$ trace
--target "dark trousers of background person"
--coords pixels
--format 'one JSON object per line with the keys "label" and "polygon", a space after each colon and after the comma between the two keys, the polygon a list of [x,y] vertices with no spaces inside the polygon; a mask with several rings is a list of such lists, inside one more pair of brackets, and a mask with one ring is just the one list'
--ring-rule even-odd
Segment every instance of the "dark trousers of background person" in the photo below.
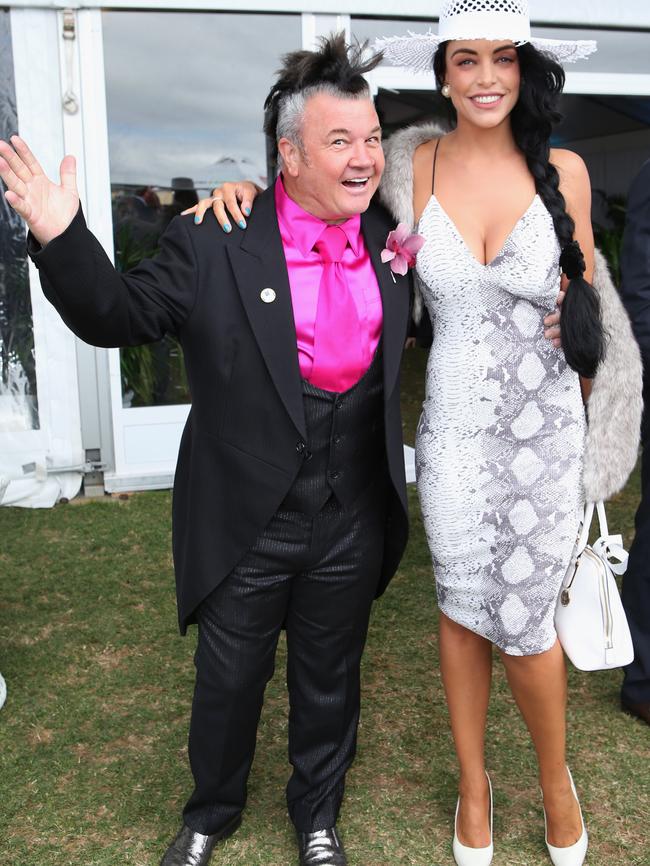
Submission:
{"label": "dark trousers of background person", "polygon": [[645,410],[642,431],[641,501],[635,516],[635,536],[630,552],[627,570],[623,579],[622,598],[632,635],[635,654],[634,661],[625,668],[622,695],[624,701],[634,704],[650,703],[650,377],[646,376],[644,383],[644,400]]}
{"label": "dark trousers of background person", "polygon": [[314,517],[293,511],[279,510],[246,557],[198,609],[199,642],[195,656],[197,675],[190,730],[189,755],[196,788],[183,813],[186,825],[203,834],[214,834],[239,815],[245,806],[247,781],[254,754],[257,730],[265,687],[273,673],[276,648],[282,625],[286,626],[288,655],[287,674],[290,707],[289,728],[289,757],[294,769],[286,790],[290,817],[298,831],[309,832],[335,825],[343,795],[345,775],[355,753],[360,704],[360,662],[366,638],[370,611],[380,574],[386,518],[384,481],[380,482],[351,507],[341,506],[333,496]]}

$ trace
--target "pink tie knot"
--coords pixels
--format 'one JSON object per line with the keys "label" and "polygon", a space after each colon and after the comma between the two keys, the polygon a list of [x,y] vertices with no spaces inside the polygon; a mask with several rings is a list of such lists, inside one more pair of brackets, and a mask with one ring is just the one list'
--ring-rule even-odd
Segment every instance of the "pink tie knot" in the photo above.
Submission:
{"label": "pink tie knot", "polygon": [[348,242],[346,234],[339,226],[330,225],[325,228],[317,242],[315,243],[314,248],[321,257],[323,263],[337,263],[341,261]]}

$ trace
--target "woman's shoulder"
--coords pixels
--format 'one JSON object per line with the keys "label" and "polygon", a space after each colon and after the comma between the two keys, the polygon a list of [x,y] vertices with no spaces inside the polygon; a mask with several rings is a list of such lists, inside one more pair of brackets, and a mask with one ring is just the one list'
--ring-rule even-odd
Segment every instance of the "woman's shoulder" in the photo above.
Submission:
{"label": "woman's shoulder", "polygon": [[582,200],[590,202],[591,198],[591,185],[587,167],[582,157],[578,154],[570,150],[559,148],[553,148],[550,152],[550,161],[557,169],[560,180],[560,190],[567,200],[567,204],[570,204],[570,200]]}
{"label": "woman's shoulder", "polygon": [[550,162],[559,170],[562,179],[563,174],[567,178],[576,181],[584,181],[589,179],[587,167],[582,157],[573,151],[562,148],[551,148],[550,153]]}
{"label": "woman's shoulder", "polygon": [[414,168],[416,169],[423,164],[430,164],[433,158],[437,144],[442,136],[436,136],[425,141],[416,146],[413,155]]}

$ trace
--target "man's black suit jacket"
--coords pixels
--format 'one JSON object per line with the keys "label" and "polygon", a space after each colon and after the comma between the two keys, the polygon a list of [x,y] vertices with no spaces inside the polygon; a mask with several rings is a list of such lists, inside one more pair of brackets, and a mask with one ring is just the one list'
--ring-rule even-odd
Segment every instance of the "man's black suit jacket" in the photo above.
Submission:
{"label": "man's black suit jacket", "polygon": [[[177,334],[183,347],[192,406],[182,437],[174,485],[173,508],[173,544],[180,628],[184,633],[198,605],[236,565],[281,504],[302,464],[306,433],[296,336],[287,271],[275,210],[273,186],[257,199],[247,231],[224,234],[210,218],[197,228],[189,217],[174,219],[161,239],[159,254],[126,274],[118,274],[79,212],[67,230],[41,250],[31,237],[28,250],[40,272],[43,290],[72,331],[89,344],[106,347],[133,345],[159,340],[167,331]],[[399,367],[406,334],[409,306],[409,277],[395,276],[379,257],[393,223],[385,210],[374,204],[362,217],[362,231],[378,277],[383,305],[383,357],[386,445],[391,491],[382,573],[377,593],[382,593],[401,559],[408,532],[399,389]],[[264,288],[273,288],[276,300],[266,304],[259,296]]]}
{"label": "man's black suit jacket", "polygon": [[644,375],[648,380],[648,366],[650,362],[650,159],[644,165],[632,184],[628,200],[627,217],[621,252],[621,271],[622,275],[620,291],[623,302],[630,316],[635,336],[640,347],[644,363]]}

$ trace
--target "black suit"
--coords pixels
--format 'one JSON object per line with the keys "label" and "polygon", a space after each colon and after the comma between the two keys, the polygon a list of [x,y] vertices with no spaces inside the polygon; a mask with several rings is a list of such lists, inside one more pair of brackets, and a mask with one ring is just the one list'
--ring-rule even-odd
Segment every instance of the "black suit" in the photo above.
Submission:
{"label": "black suit", "polygon": [[[210,220],[195,228],[188,217],[174,220],[161,240],[161,254],[125,275],[117,274],[79,213],[67,231],[40,252],[30,244],[45,293],[74,332],[85,341],[100,346],[134,345],[159,339],[167,330],[177,334],[183,347],[193,405],[182,438],[174,486],[173,543],[181,631],[198,619],[197,682],[189,751],[197,788],[186,810],[186,822],[201,832],[213,833],[242,808],[264,685],[270,675],[278,628],[286,620],[289,645],[302,646],[288,672],[295,738],[291,756],[294,766],[292,818],[300,830],[321,829],[336,820],[345,770],[353,758],[358,712],[358,670],[371,598],[382,593],[398,565],[407,538],[407,511],[399,398],[399,366],[407,328],[409,300],[408,278],[395,277],[379,257],[393,223],[385,211],[374,205],[362,217],[362,231],[378,277],[383,307],[383,337],[377,362],[383,393],[385,455],[377,469],[378,483],[354,504],[333,497],[313,524],[283,506],[308,456],[303,383],[300,374],[288,277],[271,188],[258,198],[246,232],[226,235]],[[289,592],[278,576],[276,542],[285,546],[283,556],[317,536],[333,556],[331,574],[338,578],[354,559],[354,550],[364,550],[343,590],[353,592],[349,615],[342,597],[319,600],[318,580]],[[321,676],[317,659],[320,652],[329,677],[320,694],[335,691],[343,669],[351,669],[349,690],[338,696],[327,720],[316,692],[299,679]],[[357,633],[354,648],[312,646],[303,629],[290,630],[290,624],[309,620],[316,632]],[[244,623],[234,643],[222,638],[232,622],[258,617],[251,594],[251,573],[273,585],[259,608],[264,625]],[[268,632],[268,641],[246,654],[242,649],[246,629],[251,641]],[[336,758],[319,754],[319,742],[338,737]],[[233,765],[225,768],[223,754],[233,755],[233,741],[246,740]],[[226,707],[214,707],[209,695],[237,693]],[[213,728],[231,724],[215,755]],[[217,794],[212,789],[215,774],[228,777]],[[260,292],[272,287],[276,300],[264,304]],[[344,536],[352,547],[343,553],[336,537]],[[210,797],[230,806],[209,807]],[[292,537],[301,524],[301,538]]]}
{"label": "black suit", "polygon": [[636,659],[626,668],[622,696],[629,704],[650,704],[650,419],[649,415],[650,399],[650,160],[644,165],[631,187],[628,203],[627,217],[621,257],[621,295],[631,319],[634,332],[642,354],[644,369],[644,401],[645,409],[642,428],[642,497],[635,519],[635,538],[630,551],[628,567],[623,582],[623,601],[631,629]]}

